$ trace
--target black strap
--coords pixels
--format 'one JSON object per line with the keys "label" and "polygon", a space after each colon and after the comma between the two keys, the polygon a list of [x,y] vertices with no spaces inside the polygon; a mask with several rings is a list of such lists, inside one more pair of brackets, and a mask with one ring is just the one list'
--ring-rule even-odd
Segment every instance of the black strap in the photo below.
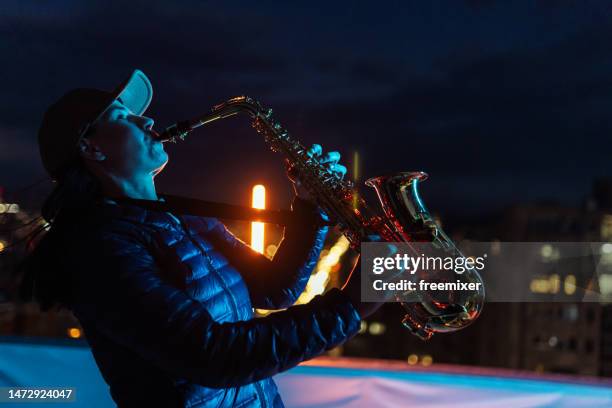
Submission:
{"label": "black strap", "polygon": [[[139,206],[154,211],[170,212],[177,214],[249,221],[256,221],[286,226],[296,224],[303,224],[304,221],[298,218],[292,211],[286,210],[279,210],[259,209],[243,206],[169,195],[163,195],[164,201],[157,201],[125,198],[116,201]],[[330,225],[331,223],[324,222],[321,218],[321,225]]]}

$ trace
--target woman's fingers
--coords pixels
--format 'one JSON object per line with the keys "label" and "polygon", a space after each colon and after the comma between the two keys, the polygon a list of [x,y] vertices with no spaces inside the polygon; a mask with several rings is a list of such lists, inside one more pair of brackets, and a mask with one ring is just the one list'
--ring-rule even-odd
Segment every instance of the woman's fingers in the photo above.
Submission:
{"label": "woman's fingers", "polygon": [[336,164],[332,166],[332,171],[338,178],[342,180],[344,177],[347,171],[347,168],[344,166],[340,164]]}
{"label": "woman's fingers", "polygon": [[322,157],[319,161],[320,164],[330,163],[334,164],[339,162],[341,156],[339,152],[335,151],[331,151],[333,152],[329,152]]}
{"label": "woman's fingers", "polygon": [[312,158],[316,158],[319,164],[324,165],[328,172],[334,174],[337,178],[343,179],[347,171],[346,167],[338,163],[341,157],[340,153],[336,151],[329,152],[323,155],[323,150],[321,145],[317,144],[313,144],[307,151],[308,156]]}
{"label": "woman's fingers", "polygon": [[318,144],[313,144],[308,150],[307,152],[308,156],[313,157],[319,157],[322,153],[322,146]]}

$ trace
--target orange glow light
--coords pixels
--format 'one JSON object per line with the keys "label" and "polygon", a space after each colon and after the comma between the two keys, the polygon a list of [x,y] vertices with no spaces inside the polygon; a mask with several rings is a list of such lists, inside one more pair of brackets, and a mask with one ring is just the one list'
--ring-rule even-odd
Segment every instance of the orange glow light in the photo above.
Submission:
{"label": "orange glow light", "polygon": [[80,329],[72,327],[73,328],[69,328],[67,332],[68,332],[68,336],[72,338],[79,338],[81,337],[81,333]]}
{"label": "orange glow light", "polygon": [[[251,227],[251,247],[256,251],[263,254],[264,252],[264,223],[260,222],[252,222]],[[265,209],[265,187],[262,185],[254,185],[252,192],[252,207],[259,209]]]}

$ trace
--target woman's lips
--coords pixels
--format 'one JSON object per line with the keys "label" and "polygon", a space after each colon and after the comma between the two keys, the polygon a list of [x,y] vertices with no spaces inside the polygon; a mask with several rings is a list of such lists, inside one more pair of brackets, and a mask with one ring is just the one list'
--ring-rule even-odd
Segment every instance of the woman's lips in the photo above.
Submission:
{"label": "woman's lips", "polygon": [[152,129],[151,128],[150,132],[152,139],[157,142],[161,142],[160,138],[160,134],[156,131]]}

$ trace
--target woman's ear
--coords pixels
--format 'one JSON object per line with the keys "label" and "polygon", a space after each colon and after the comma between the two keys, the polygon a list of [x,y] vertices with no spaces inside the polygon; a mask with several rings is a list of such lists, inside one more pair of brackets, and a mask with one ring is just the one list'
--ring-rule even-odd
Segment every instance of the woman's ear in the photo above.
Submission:
{"label": "woman's ear", "polygon": [[88,139],[87,138],[83,138],[79,141],[78,148],[81,156],[86,159],[97,161],[105,161],[106,157],[99,148]]}

